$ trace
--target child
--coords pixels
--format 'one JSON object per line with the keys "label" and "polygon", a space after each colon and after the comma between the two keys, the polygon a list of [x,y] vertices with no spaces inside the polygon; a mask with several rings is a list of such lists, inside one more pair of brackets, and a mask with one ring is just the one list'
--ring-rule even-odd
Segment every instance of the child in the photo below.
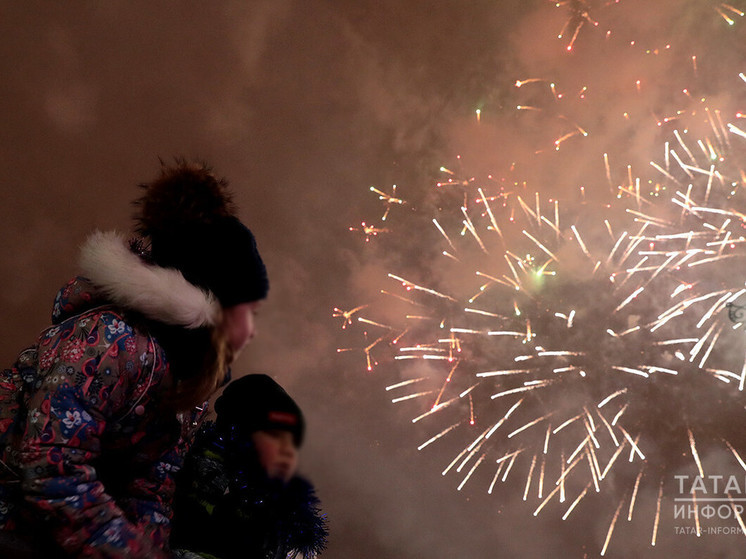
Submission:
{"label": "child", "polygon": [[255,334],[254,313],[268,291],[267,275],[251,231],[238,220],[225,180],[216,178],[208,167],[179,160],[171,167],[164,165],[159,178],[144,186],[144,195],[136,202],[138,231],[148,242],[130,242],[116,233],[95,233],[83,244],[80,275],[64,286],[55,299],[52,321],[33,346],[21,353],[14,367],[0,373],[0,557],[167,558],[174,479],[189,442],[194,409],[223,384],[230,363]]}
{"label": "child", "polygon": [[215,423],[208,422],[200,431],[177,480],[172,541],[177,557],[188,558],[212,557],[222,559],[313,558],[325,548],[327,534],[326,523],[319,510],[319,502],[310,483],[295,474],[304,432],[304,418],[298,406],[284,390],[267,375],[253,374],[239,378],[228,385],[215,404],[217,418]]}

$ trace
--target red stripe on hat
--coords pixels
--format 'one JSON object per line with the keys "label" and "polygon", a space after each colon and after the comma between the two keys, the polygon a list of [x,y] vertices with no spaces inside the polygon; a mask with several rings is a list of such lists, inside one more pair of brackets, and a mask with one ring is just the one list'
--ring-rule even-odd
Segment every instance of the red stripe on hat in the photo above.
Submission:
{"label": "red stripe on hat", "polygon": [[295,425],[299,422],[297,416],[291,413],[286,412],[274,411],[270,411],[268,415],[268,419],[272,422],[280,423],[290,425]]}

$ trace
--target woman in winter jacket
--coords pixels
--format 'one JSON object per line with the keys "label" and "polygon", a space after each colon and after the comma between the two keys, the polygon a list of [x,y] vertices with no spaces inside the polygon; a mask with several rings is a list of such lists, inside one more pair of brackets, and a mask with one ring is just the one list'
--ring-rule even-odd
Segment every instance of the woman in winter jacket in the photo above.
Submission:
{"label": "woman in winter jacket", "polygon": [[206,422],[200,430],[177,479],[172,538],[172,544],[177,558],[258,559],[314,558],[325,548],[327,535],[326,521],[320,511],[320,503],[310,482],[296,474],[298,455],[304,432],[304,420],[300,408],[284,390],[267,375],[250,374],[231,382],[216,402],[217,422]]}
{"label": "woman in winter jacket", "polygon": [[164,166],[158,179],[145,186],[145,194],[138,201],[138,231],[146,242],[131,242],[116,233],[95,233],[83,244],[80,261],[81,274],[64,286],[55,299],[51,326],[42,332],[34,345],[22,352],[13,366],[0,374],[0,557],[88,557],[92,558],[167,557],[175,474],[179,469],[202,412],[199,407],[225,380],[229,364],[254,334],[254,311],[269,289],[266,272],[251,232],[238,220],[225,181],[217,179],[207,167],[179,161],[172,167]]}

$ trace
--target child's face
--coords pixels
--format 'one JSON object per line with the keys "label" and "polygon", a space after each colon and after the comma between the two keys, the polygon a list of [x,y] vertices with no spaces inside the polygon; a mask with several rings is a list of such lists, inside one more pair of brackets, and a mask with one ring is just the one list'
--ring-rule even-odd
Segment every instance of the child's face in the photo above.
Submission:
{"label": "child's face", "polygon": [[233,353],[234,360],[243,348],[249,343],[256,333],[255,318],[261,301],[255,301],[253,302],[243,303],[229,307],[223,309],[223,316],[221,326],[223,332],[227,338]]}
{"label": "child's face", "polygon": [[251,435],[258,453],[260,463],[269,477],[287,482],[294,476],[298,465],[298,451],[291,432],[286,430],[274,429],[256,431]]}

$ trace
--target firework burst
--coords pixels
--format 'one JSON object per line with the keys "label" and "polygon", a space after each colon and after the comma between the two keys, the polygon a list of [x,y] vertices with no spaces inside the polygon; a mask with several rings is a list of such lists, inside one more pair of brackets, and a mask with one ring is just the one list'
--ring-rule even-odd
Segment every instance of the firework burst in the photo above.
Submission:
{"label": "firework burst", "polygon": [[[391,401],[408,409],[423,434],[419,451],[438,451],[444,476],[454,477],[454,486],[500,495],[520,494],[536,514],[555,514],[569,521],[584,507],[591,507],[598,519],[607,518],[600,554],[606,554],[622,524],[635,522],[656,546],[662,523],[670,523],[676,505],[689,507],[678,522],[696,528],[718,520],[700,489],[683,480],[745,475],[746,438],[739,427],[745,419],[743,391],[746,384],[746,335],[743,318],[746,295],[745,185],[746,137],[735,113],[728,118],[685,89],[678,100],[687,105],[662,117],[651,112],[638,122],[658,129],[663,155],[650,161],[648,176],[634,176],[630,164],[623,180],[617,180],[608,153],[598,154],[606,175],[590,196],[552,197],[513,176],[474,176],[462,171],[463,163],[441,168],[442,178],[419,204],[411,204],[376,242],[381,254],[401,254],[374,303],[335,315],[344,318],[346,331],[362,333],[367,368],[390,376]],[[553,124],[549,133],[555,151],[594,135],[593,127],[582,123],[587,87],[570,96],[548,79],[525,79],[514,83],[522,91],[540,88],[550,92],[549,105],[532,99],[517,110]],[[572,16],[565,31],[573,48],[583,25],[591,22],[588,2],[571,2]],[[719,496],[741,526],[743,509],[733,491]],[[390,200],[401,201],[392,195],[380,197],[388,211]],[[746,486],[734,491],[746,498]]]}
{"label": "firework burst", "polygon": [[[703,468],[696,449],[718,444],[724,449],[742,447],[742,438],[713,416],[713,406],[700,406],[703,399],[743,416],[743,408],[727,382],[736,375],[723,369],[706,368],[683,357],[704,346],[701,334],[672,337],[663,320],[682,305],[671,302],[671,283],[685,286],[673,295],[684,293],[692,300],[691,282],[678,276],[687,253],[657,255],[650,247],[665,240],[655,231],[675,229],[677,224],[642,213],[631,195],[599,208],[580,203],[566,208],[559,200],[542,201],[538,195],[493,190],[488,183],[451,178],[438,184],[437,216],[430,222],[431,231],[406,232],[405,238],[439,240],[441,258],[431,262],[431,271],[414,277],[391,273],[384,298],[395,301],[400,314],[387,324],[374,317],[360,317],[380,350],[396,363],[401,376],[389,386],[393,401],[415,407],[413,421],[431,432],[419,450],[443,440],[464,440],[464,445],[444,467],[443,474],[457,475],[459,491],[471,480],[481,476],[491,494],[499,482],[520,481],[524,499],[537,499],[535,515],[551,505],[567,518],[589,494],[601,492],[606,485],[623,486],[630,519],[641,483],[659,487],[683,467]],[[709,316],[724,316],[716,306]],[[736,299],[719,297],[721,306]],[[719,265],[724,259],[713,259],[710,265]]]}

